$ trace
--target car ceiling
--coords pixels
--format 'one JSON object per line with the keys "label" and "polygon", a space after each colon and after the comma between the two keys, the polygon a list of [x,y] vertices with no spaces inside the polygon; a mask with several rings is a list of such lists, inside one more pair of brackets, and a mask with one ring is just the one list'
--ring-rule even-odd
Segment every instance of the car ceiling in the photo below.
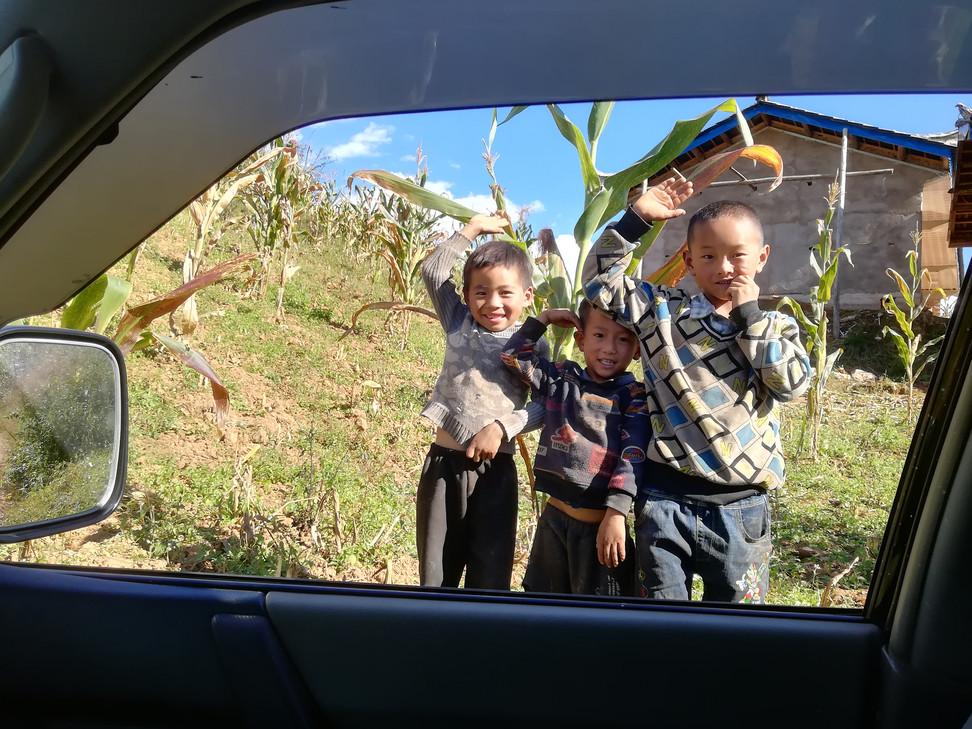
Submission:
{"label": "car ceiling", "polygon": [[[52,68],[46,101],[32,134],[0,182],[0,323],[56,307],[150,234],[249,152],[288,130],[325,119],[430,109],[603,99],[814,93],[972,90],[972,11],[967,5],[904,1],[786,3],[759,1],[651,4],[633,0],[559,0],[555,3],[506,0],[478,3],[449,0],[346,0],[317,4],[233,0],[150,3],[110,0],[69,3],[4,0],[0,4],[0,38],[7,46],[17,37],[38,36],[48,50]],[[4,115],[19,107],[10,96],[0,62],[0,101]]]}

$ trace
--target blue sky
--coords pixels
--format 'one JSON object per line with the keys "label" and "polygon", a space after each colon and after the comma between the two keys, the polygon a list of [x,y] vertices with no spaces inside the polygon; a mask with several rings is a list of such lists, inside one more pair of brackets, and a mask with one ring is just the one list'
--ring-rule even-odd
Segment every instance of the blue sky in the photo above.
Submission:
{"label": "blue sky", "polygon": [[[489,195],[489,178],[483,166],[483,140],[489,133],[492,109],[470,110],[399,115],[327,122],[303,129],[301,140],[332,158],[322,171],[342,183],[357,169],[382,169],[406,175],[415,171],[415,152],[420,143],[429,166],[429,187],[483,212],[495,210]],[[558,132],[549,113],[543,106],[531,108],[498,129],[493,144],[496,175],[512,205],[531,205],[529,220],[535,230],[550,226],[559,240],[570,235],[583,204],[583,191],[576,151]],[[972,107],[972,96],[940,95],[771,97],[773,101],[892,130],[917,134],[951,131],[958,116],[955,104],[962,101]],[[683,99],[658,101],[618,102],[598,145],[597,166],[601,172],[616,172],[641,157],[666,135],[676,121],[696,117],[724,99]],[[566,114],[582,131],[586,131],[589,104],[564,105]],[[755,99],[739,97],[740,107],[750,106]],[[509,109],[500,109],[498,117],[502,120]],[[713,123],[726,116],[719,113]]]}

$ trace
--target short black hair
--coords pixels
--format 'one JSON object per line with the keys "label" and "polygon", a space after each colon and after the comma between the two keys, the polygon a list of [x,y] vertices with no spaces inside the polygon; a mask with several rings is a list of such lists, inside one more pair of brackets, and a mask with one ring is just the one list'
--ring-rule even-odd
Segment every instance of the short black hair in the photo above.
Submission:
{"label": "short black hair", "polygon": [[474,249],[464,264],[463,273],[463,292],[467,294],[472,271],[480,269],[487,269],[495,267],[504,267],[516,273],[524,290],[532,287],[533,265],[527,253],[522,249],[508,242],[497,240],[491,240]]}
{"label": "short black hair", "polygon": [[696,225],[727,218],[734,218],[748,221],[755,227],[759,234],[761,244],[763,240],[763,232],[761,222],[758,215],[754,209],[745,203],[733,200],[723,200],[710,203],[699,209],[691,218],[688,225],[686,236],[687,242],[691,245],[693,231]]}
{"label": "short black hair", "polygon": [[583,326],[586,326],[591,312],[595,310],[593,306],[589,300],[585,298],[581,302],[578,308],[577,314]]}

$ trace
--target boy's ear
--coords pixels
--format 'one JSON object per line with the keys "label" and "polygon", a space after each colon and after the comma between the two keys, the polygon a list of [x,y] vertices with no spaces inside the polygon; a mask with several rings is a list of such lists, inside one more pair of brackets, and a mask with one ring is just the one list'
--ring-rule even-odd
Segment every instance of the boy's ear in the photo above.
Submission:
{"label": "boy's ear", "polygon": [[639,347],[637,347],[632,359],[635,360],[639,360],[641,356],[640,342],[638,346]]}
{"label": "boy's ear", "polygon": [[531,286],[525,290],[524,295],[524,306],[528,306],[532,303],[533,299],[534,293],[533,287]]}
{"label": "boy's ear", "polygon": [[766,264],[769,252],[769,244],[763,244],[759,253],[757,265],[756,272],[761,272],[765,265]]}
{"label": "boy's ear", "polygon": [[682,252],[682,257],[683,261],[687,268],[690,273],[694,276],[693,265],[690,250],[687,246]]}
{"label": "boy's ear", "polygon": [[574,341],[580,351],[583,352],[584,350],[584,339],[582,331],[576,329],[573,334]]}

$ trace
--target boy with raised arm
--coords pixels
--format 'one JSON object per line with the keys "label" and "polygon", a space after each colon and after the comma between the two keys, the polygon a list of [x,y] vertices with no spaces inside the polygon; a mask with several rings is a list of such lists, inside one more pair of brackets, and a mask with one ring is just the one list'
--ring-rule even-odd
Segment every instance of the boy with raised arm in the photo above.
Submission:
{"label": "boy with raised arm", "polygon": [[[644,388],[626,368],[639,354],[637,339],[629,329],[582,302],[579,319],[570,309],[550,309],[527,321],[511,339],[501,358],[532,389],[534,401],[545,402],[544,420],[534,465],[536,490],[548,493],[548,500],[539,520],[523,584],[525,591],[626,596],[633,595],[633,560],[627,557],[631,549],[625,520],[637,491],[637,481],[649,432]],[[584,367],[570,360],[553,363],[537,352],[537,344],[549,324],[578,328],[573,337],[586,362]]]}
{"label": "boy with raised arm", "polygon": [[[458,587],[464,568],[466,588],[510,589],[517,519],[517,477],[511,440],[527,426],[526,387],[503,366],[499,354],[519,325],[521,310],[532,301],[532,263],[526,253],[510,243],[494,240],[475,248],[464,264],[461,299],[450,274],[454,265],[480,234],[500,234],[510,222],[504,211],[492,216],[475,215],[462,230],[437,247],[422,264],[422,275],[432,304],[446,333],[446,348],[442,369],[423,414],[437,426],[436,436],[425,460],[416,496],[416,531],[421,585]],[[542,413],[540,405],[532,405],[533,427],[537,427]],[[550,351],[544,340],[541,348]]]}
{"label": "boy with raised arm", "polygon": [[761,603],[766,597],[771,539],[768,492],[784,483],[784,469],[777,404],[801,395],[810,383],[810,367],[795,320],[774,311],[760,311],[755,276],[764,268],[769,252],[757,214],[746,204],[730,201],[714,202],[700,209],[689,222],[684,260],[702,293],[698,295],[629,278],[624,272],[639,239],[655,222],[685,214],[678,206],[691,194],[691,184],[670,179],[647,191],[599,239],[585,262],[584,293],[594,305],[633,327],[640,340],[653,436],[648,448],[642,487],[636,503],[635,541],[643,597],[689,600],[693,573],[703,578],[705,600]]}

